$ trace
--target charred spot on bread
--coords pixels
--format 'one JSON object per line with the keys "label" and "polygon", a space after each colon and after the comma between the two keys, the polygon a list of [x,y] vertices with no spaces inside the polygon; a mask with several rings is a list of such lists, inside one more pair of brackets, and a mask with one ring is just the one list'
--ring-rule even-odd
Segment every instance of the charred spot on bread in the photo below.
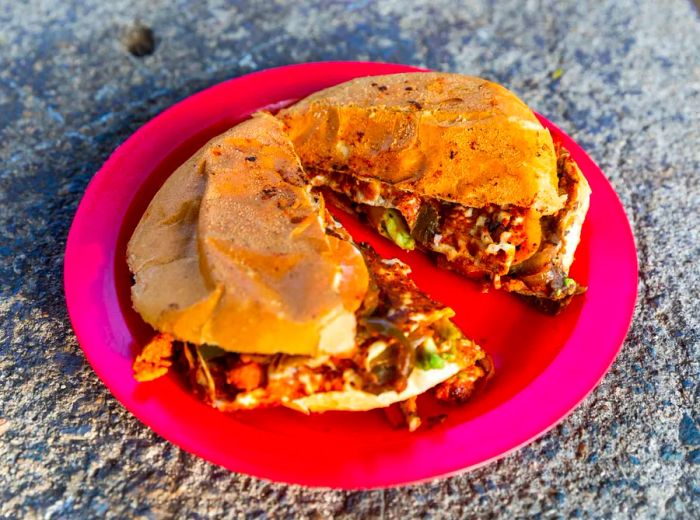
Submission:
{"label": "charred spot on bread", "polygon": [[267,200],[273,197],[279,192],[278,188],[277,188],[273,186],[269,186],[264,188],[263,189],[260,193],[260,198],[263,200]]}

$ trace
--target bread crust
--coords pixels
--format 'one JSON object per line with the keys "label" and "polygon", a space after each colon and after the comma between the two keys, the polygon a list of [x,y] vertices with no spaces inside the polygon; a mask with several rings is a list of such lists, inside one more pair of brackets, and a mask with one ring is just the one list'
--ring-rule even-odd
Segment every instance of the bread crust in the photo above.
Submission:
{"label": "bread crust", "polygon": [[315,355],[321,352],[336,352],[354,347],[355,315],[367,289],[368,274],[360,252],[350,243],[325,233],[323,209],[305,184],[298,159],[278,120],[267,114],[259,114],[212,140],[173,173],[153,199],[128,244],[127,260],[135,279],[131,294],[134,307],[156,330],[172,334],[177,339],[198,344],[213,344],[229,351]]}
{"label": "bread crust", "polygon": [[374,394],[358,390],[348,390],[318,393],[296,399],[284,404],[285,406],[307,414],[334,410],[355,411],[365,411],[380,408],[384,408],[422,394],[456,374],[463,368],[455,363],[447,363],[443,368],[425,371],[416,368],[411,372],[406,389],[400,392],[392,390],[378,394]]}
{"label": "bread crust", "polygon": [[503,206],[512,205],[531,208],[543,215],[553,214],[563,207],[564,199],[558,194],[555,151],[551,136],[525,104],[504,87],[480,78],[437,72],[424,72],[359,78],[315,93],[277,114],[284,123],[305,168],[313,172],[334,169],[384,181],[426,197],[432,197],[472,207],[482,207],[488,204]]}

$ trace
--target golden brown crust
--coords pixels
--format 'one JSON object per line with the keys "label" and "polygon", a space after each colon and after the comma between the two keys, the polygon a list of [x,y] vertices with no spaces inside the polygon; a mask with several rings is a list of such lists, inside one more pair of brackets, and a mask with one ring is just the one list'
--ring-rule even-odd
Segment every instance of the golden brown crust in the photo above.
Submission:
{"label": "golden brown crust", "polygon": [[367,287],[368,275],[359,251],[350,244],[327,234],[321,218],[321,208],[304,183],[299,162],[277,119],[265,114],[259,114],[209,142],[170,177],[152,201],[130,240],[127,253],[129,266],[136,280],[131,292],[134,308],[157,330],[170,333],[177,339],[198,344],[210,343],[235,352],[314,354],[320,350],[350,348],[354,345],[355,311],[360,305]]}
{"label": "golden brown crust", "polygon": [[504,87],[479,78],[453,74],[428,72],[359,78],[316,93],[280,112],[278,116],[284,123],[305,168],[315,172],[331,169],[346,170],[356,175],[376,178],[422,195],[456,202],[470,207],[482,207],[487,204],[510,205],[532,208],[545,215],[555,213],[564,203],[557,191],[556,158],[551,136],[525,104]]}

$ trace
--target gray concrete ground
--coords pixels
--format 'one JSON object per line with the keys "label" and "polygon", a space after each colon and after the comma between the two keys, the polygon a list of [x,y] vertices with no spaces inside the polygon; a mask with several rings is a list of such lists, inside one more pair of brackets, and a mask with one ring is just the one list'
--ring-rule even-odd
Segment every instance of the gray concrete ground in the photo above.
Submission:
{"label": "gray concrete ground", "polygon": [[[46,1],[15,2],[2,0],[0,6],[0,518],[298,517],[491,517],[700,518],[699,348],[700,160],[700,21],[691,1],[583,1],[367,2],[180,2],[120,0]],[[640,264],[640,294],[633,326],[620,357],[597,390],[553,432],[503,460],[464,475],[409,488],[366,492],[319,491],[264,482],[215,467],[160,439],[121,408],[88,366],[68,323],[62,292],[62,255],[70,222],[87,182],[112,150],[138,127],[167,106],[207,86],[250,71],[288,63],[333,59],[360,59],[402,62],[488,77],[508,85],[582,144],[608,175],[626,207],[637,238]],[[146,34],[124,38],[137,20],[152,29],[154,49]]]}

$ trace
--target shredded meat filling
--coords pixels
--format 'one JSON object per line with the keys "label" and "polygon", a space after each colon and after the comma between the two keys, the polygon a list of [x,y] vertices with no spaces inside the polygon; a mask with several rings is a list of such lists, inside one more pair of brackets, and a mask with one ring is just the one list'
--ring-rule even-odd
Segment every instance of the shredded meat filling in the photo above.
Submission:
{"label": "shredded meat filling", "polygon": [[[380,181],[350,174],[344,171],[310,171],[312,185],[323,187],[324,193],[333,193],[332,199],[346,209],[365,215],[372,225],[383,234],[383,214],[388,211],[397,211],[404,220],[410,235],[422,248],[439,254],[437,259],[440,266],[452,269],[471,277],[489,281],[497,288],[501,288],[540,300],[553,300],[553,313],[563,307],[573,295],[585,290],[568,277],[561,261],[561,252],[566,231],[562,223],[574,211],[576,182],[570,171],[572,160],[565,149],[557,147],[558,164],[559,193],[568,197],[565,207],[556,214],[542,217],[522,207],[488,205],[481,208],[466,207],[452,202],[421,197]],[[388,236],[400,245],[395,236]],[[409,243],[404,236],[403,244]]]}
{"label": "shredded meat filling", "polygon": [[486,271],[501,275],[507,274],[515,259],[516,254],[527,238],[524,225],[526,211],[521,208],[511,207],[502,208],[494,205],[489,205],[483,208],[470,208],[455,204],[443,203],[441,208],[439,234],[434,236],[433,248],[446,254],[449,260],[466,257],[473,267],[470,271]]}
{"label": "shredded meat filling", "polygon": [[174,338],[169,334],[163,333],[159,333],[145,346],[137,357],[133,365],[136,380],[141,382],[150,381],[158,378],[166,373],[172,364]]}
{"label": "shredded meat filling", "polygon": [[[312,183],[318,186],[325,186],[349,199],[354,205],[353,209],[368,216],[372,223],[377,227],[377,214],[372,208],[392,208],[400,212],[412,234],[424,248],[445,254],[449,261],[458,261],[465,274],[482,275],[486,273],[501,275],[507,274],[517,255],[526,240],[525,221],[529,212],[522,208],[490,205],[482,208],[470,208],[446,201],[423,198],[374,179],[367,179],[340,172],[325,172],[312,177]],[[429,232],[425,232],[421,217],[430,212]]]}

